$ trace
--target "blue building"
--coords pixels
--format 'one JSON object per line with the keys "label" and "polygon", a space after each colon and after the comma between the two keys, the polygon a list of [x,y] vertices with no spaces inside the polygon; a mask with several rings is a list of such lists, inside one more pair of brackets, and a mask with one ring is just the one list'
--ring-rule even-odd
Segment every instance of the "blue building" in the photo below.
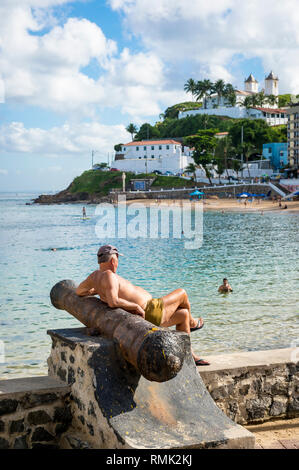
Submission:
{"label": "blue building", "polygon": [[273,168],[277,171],[283,168],[288,162],[288,156],[287,143],[266,143],[268,144],[263,144],[263,154],[264,158],[269,159]]}

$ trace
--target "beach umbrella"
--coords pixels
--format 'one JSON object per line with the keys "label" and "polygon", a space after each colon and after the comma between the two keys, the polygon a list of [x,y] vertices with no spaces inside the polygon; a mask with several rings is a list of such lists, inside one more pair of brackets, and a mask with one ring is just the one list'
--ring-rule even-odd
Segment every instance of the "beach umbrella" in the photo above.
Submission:
{"label": "beach umbrella", "polygon": [[204,193],[198,190],[193,191],[195,192],[190,193],[190,196],[194,196],[203,195]]}

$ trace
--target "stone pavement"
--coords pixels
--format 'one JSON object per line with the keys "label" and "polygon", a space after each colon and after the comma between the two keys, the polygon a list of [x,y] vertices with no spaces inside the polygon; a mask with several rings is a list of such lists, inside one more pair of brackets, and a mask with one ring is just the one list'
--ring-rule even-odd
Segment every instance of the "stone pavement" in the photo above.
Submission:
{"label": "stone pavement", "polygon": [[299,418],[294,419],[288,419],[266,422],[262,424],[246,426],[247,429],[255,435],[256,441],[255,449],[299,449]]}

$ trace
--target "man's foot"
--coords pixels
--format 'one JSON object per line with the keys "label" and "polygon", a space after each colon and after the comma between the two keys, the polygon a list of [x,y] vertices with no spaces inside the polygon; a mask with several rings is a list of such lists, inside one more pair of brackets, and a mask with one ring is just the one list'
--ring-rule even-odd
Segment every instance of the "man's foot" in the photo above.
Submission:
{"label": "man's foot", "polygon": [[200,329],[204,326],[204,322],[202,318],[199,318],[197,323],[195,327],[194,325],[194,327],[190,328],[190,332],[193,332]]}
{"label": "man's foot", "polygon": [[198,366],[210,365],[211,364],[203,359],[197,359],[199,360],[195,360],[195,365]]}

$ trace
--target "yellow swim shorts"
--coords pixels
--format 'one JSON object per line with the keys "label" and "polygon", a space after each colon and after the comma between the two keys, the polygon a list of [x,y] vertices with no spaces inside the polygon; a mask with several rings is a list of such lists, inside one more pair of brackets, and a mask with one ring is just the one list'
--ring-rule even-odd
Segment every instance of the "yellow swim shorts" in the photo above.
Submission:
{"label": "yellow swim shorts", "polygon": [[162,320],[163,308],[164,306],[162,298],[157,298],[159,299],[152,299],[147,302],[145,309],[145,319],[150,322],[156,325],[156,326],[160,326]]}

